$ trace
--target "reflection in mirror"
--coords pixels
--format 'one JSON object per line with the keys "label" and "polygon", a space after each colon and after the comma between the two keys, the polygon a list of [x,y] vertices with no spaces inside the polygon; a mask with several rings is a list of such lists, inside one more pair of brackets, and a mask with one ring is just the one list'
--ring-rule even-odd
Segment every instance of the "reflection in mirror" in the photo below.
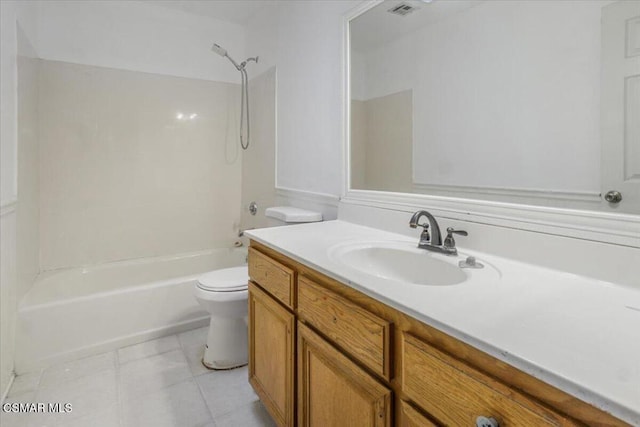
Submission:
{"label": "reflection in mirror", "polygon": [[[527,0],[468,0],[398,1],[384,1],[350,22],[350,90],[351,94],[350,185],[352,189],[418,193],[573,208],[640,213],[640,1],[585,0],[551,1]],[[603,196],[612,189],[623,194],[621,202],[606,202]]]}

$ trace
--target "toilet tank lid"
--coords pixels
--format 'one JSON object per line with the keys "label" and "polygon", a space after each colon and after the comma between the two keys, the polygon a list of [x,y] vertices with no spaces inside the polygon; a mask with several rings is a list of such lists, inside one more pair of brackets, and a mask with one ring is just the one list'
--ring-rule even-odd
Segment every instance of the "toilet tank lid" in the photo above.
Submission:
{"label": "toilet tank lid", "polygon": [[289,223],[296,223],[317,222],[322,221],[322,213],[293,207],[283,206],[278,207],[270,207],[265,210],[265,216],[273,218]]}

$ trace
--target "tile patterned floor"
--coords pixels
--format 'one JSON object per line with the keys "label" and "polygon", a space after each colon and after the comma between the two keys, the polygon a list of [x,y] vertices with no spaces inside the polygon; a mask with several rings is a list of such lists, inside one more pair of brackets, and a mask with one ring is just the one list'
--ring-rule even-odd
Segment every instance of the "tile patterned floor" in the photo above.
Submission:
{"label": "tile patterned floor", "polygon": [[247,382],[247,367],[226,371],[209,371],[200,362],[208,328],[201,328],[175,335],[165,337],[94,356],[51,367],[43,371],[19,376],[15,379],[5,403],[19,402],[72,403],[73,410],[69,413],[48,414],[42,413],[27,414],[1,413],[0,420],[1,427],[242,427],[270,427],[275,425]]}

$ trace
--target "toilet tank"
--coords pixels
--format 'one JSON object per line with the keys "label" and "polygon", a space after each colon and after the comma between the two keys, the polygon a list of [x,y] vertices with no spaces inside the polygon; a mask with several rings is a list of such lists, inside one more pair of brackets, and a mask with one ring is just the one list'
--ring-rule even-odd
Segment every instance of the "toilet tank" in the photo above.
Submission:
{"label": "toilet tank", "polygon": [[267,227],[280,226],[301,223],[317,222],[322,221],[322,213],[293,207],[285,206],[281,206],[279,207],[270,207],[265,210],[265,215],[267,218]]}

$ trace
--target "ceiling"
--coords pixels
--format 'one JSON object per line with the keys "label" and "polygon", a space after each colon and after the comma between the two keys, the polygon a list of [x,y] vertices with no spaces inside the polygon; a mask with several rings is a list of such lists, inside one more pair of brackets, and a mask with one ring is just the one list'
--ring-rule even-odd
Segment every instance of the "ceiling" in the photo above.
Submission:
{"label": "ceiling", "polygon": [[270,0],[171,0],[141,0],[146,3],[194,14],[213,18],[224,21],[230,22],[244,26],[252,15],[262,10],[266,7],[270,7],[278,3],[278,1]]}
{"label": "ceiling", "polygon": [[[455,14],[480,4],[481,0],[432,0],[431,2],[423,0],[387,0],[354,19],[350,24],[351,42],[352,48],[357,51],[365,51],[376,48],[433,23],[444,20]],[[414,12],[404,16],[400,16],[388,13],[389,9],[402,3],[409,4],[415,8]]]}

